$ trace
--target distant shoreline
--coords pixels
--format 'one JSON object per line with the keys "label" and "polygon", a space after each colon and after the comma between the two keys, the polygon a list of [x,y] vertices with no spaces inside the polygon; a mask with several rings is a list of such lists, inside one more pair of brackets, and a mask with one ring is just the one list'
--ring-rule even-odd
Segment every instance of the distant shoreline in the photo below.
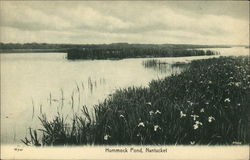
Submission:
{"label": "distant shoreline", "polygon": [[109,49],[134,48],[162,48],[177,49],[175,48],[182,49],[187,49],[208,48],[221,48],[242,47],[248,47],[250,46],[242,45],[204,45],[184,44],[137,44],[121,43],[101,44],[59,44],[39,43],[1,43],[0,41],[0,54],[3,53],[39,53],[43,52],[45,53],[62,52],[66,53],[69,49],[80,48],[90,48],[94,49],[95,48],[104,49],[111,48]]}
{"label": "distant shoreline", "polygon": [[0,49],[0,54],[7,54],[22,53],[59,53],[57,52],[62,53],[67,53],[67,49],[5,49],[7,50]]}

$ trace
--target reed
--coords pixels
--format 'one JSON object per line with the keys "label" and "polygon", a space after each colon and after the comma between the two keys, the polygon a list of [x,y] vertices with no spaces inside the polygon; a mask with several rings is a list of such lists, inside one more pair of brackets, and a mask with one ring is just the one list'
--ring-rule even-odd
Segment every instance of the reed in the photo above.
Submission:
{"label": "reed", "polygon": [[167,62],[163,60],[155,59],[147,59],[149,60],[144,60],[142,63],[142,65],[146,68],[152,69],[158,72],[159,73],[169,73],[167,72],[171,71],[171,74],[178,74],[183,71],[183,70],[188,68],[188,63],[181,62],[177,62],[173,64]]}

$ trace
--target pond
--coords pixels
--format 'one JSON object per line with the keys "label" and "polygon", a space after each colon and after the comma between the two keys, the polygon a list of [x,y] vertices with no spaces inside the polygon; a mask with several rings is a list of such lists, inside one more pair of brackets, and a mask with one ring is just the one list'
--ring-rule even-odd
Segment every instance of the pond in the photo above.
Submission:
{"label": "pond", "polygon": [[[154,79],[159,79],[173,74],[177,74],[181,72],[183,67],[178,65],[172,66],[175,62],[187,63],[193,60],[208,58],[219,56],[178,57],[174,58],[154,58],[155,60],[163,62],[161,67],[151,67],[143,65],[149,58],[140,58],[117,60],[88,60],[70,61],[66,59],[66,53],[16,53],[11,54],[1,54],[1,140],[1,144],[17,144],[28,134],[28,127],[41,128],[40,122],[38,117],[45,112],[49,119],[53,117],[58,112],[62,113],[70,119],[73,113],[79,113],[84,104],[91,110],[95,104],[101,102],[116,90],[120,88],[126,88],[132,86],[148,86],[149,82]],[[215,50],[221,52],[221,55],[249,55],[249,49],[245,48],[226,48],[224,49],[214,48],[210,50]]]}

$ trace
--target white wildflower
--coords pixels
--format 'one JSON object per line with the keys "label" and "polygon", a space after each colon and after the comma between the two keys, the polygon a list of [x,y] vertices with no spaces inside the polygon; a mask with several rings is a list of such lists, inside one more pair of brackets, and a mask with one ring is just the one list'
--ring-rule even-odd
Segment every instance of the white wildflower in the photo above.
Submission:
{"label": "white wildflower", "polygon": [[121,113],[120,118],[125,118],[124,115],[123,116]]}
{"label": "white wildflower", "polygon": [[193,145],[195,144],[195,141],[190,141],[190,144]]}
{"label": "white wildflower", "polygon": [[154,114],[154,111],[151,110],[150,112],[149,110],[149,114],[152,115]]}
{"label": "white wildflower", "polygon": [[237,87],[239,87],[241,84],[241,82],[236,82],[233,84]]}
{"label": "white wildflower", "polygon": [[145,127],[144,123],[142,122],[141,121],[138,125],[138,127],[143,126],[141,127]]}
{"label": "white wildflower", "polygon": [[199,128],[199,125],[198,124],[194,124],[193,127],[195,130]]}
{"label": "white wildflower", "polygon": [[185,115],[181,110],[180,114],[180,118],[185,117],[186,117],[186,113]]}
{"label": "white wildflower", "polygon": [[199,125],[203,125],[201,122],[197,121],[195,121],[195,124]]}
{"label": "white wildflower", "polygon": [[212,81],[207,82],[210,84],[212,84]]}
{"label": "white wildflower", "polygon": [[110,137],[111,139],[111,136],[107,134],[104,136],[104,140],[106,140],[107,141]]}
{"label": "white wildflower", "polygon": [[158,126],[160,125],[155,125],[154,128],[155,133],[158,129],[162,129]]}
{"label": "white wildflower", "polygon": [[152,105],[151,102],[147,102],[146,104],[148,105]]}
{"label": "white wildflower", "polygon": [[194,123],[193,127],[195,130],[199,128],[199,126],[200,126],[204,125],[199,121],[195,121],[195,125]]}
{"label": "white wildflower", "polygon": [[228,98],[227,98],[223,101],[225,102],[229,102],[232,101]]}
{"label": "white wildflower", "polygon": [[237,106],[241,106],[240,102],[239,104],[238,102]]}
{"label": "white wildflower", "polygon": [[156,110],[155,114],[160,114],[162,113],[158,110]]}
{"label": "white wildflower", "polygon": [[201,108],[200,112],[203,113],[204,112],[204,108]]}
{"label": "white wildflower", "polygon": [[208,119],[209,124],[210,123],[216,119],[212,116],[209,116]]}
{"label": "white wildflower", "polygon": [[187,101],[187,103],[188,103],[192,106],[194,103],[190,101]]}
{"label": "white wildflower", "polygon": [[192,116],[194,121],[200,116],[197,115],[191,115],[191,118]]}

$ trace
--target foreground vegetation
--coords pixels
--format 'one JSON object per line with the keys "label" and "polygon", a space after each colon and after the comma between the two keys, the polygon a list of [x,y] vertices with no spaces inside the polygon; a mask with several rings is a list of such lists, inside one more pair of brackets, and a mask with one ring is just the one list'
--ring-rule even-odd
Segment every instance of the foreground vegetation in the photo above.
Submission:
{"label": "foreground vegetation", "polygon": [[248,57],[222,57],[193,61],[189,64],[187,69],[180,74],[171,76],[161,80],[155,80],[150,83],[148,87],[130,88],[117,90],[113,95],[109,97],[102,103],[94,107],[94,116],[91,115],[84,105],[81,113],[74,114],[72,122],[68,123],[60,113],[51,121],[46,118],[46,114],[39,117],[42,123],[43,128],[39,130],[42,134],[41,140],[37,135],[37,131],[30,129],[30,137],[27,137],[22,141],[27,144],[42,145],[63,145],[100,144],[167,144],[171,145],[176,144],[201,144],[210,145],[221,144],[225,145],[240,144],[249,144],[248,120],[250,85],[250,78],[249,61]]}

